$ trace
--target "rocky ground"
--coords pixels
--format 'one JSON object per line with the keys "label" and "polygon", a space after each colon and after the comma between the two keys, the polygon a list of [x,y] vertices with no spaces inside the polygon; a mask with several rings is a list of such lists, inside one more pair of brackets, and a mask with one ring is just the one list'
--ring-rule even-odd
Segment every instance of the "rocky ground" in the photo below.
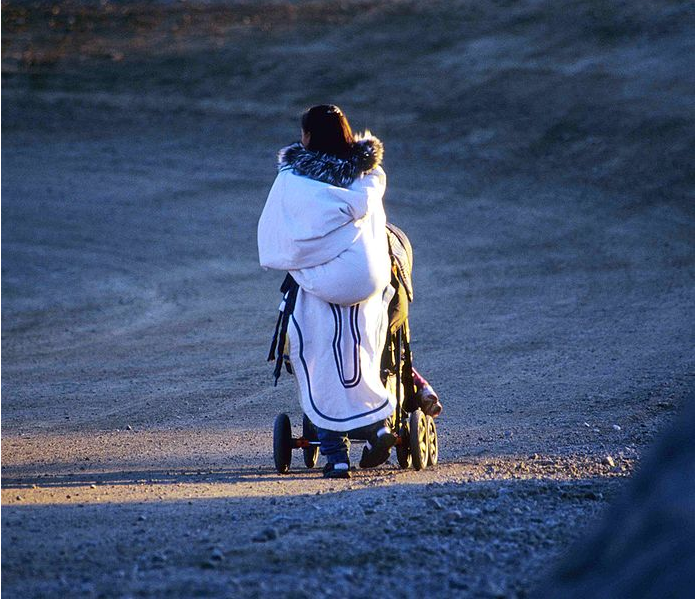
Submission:
{"label": "rocky ground", "polygon": [[[4,2],[2,13],[2,593],[3,597],[194,596],[223,597],[419,597],[526,596],[546,584],[552,568],[590,530],[627,481],[656,433],[693,389],[693,3],[507,2],[300,2]],[[350,482],[328,482],[294,458],[291,475],[278,476],[271,466],[271,424],[277,412],[286,410],[301,425],[292,378],[274,388],[264,359],[274,323],[280,275],[261,272],[256,261],[255,225],[274,175],[274,151],[298,136],[297,115],[310,103],[330,101],[342,106],[356,129],[370,127],[386,144],[388,216],[408,233],[415,247],[415,302],[410,310],[416,363],[437,388],[447,408],[439,421],[441,464],[425,472],[401,471],[394,465],[356,472]]]}

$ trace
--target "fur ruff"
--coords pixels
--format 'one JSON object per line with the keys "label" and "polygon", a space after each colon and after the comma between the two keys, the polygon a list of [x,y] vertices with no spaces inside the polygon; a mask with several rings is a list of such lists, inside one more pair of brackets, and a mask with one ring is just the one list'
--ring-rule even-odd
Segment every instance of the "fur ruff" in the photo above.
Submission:
{"label": "fur ruff", "polygon": [[345,160],[332,155],[308,150],[299,142],[294,143],[280,150],[278,154],[278,172],[290,168],[295,175],[303,176],[340,187],[347,188],[357,178],[370,172],[381,164],[383,157],[383,143],[368,131],[361,135],[356,135],[350,157]]}

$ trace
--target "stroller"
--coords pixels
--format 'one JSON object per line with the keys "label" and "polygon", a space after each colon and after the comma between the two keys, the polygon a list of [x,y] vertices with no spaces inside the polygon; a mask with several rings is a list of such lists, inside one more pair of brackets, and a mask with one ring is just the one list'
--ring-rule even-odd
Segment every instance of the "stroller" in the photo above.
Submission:
{"label": "stroller", "polygon": [[[391,418],[391,427],[396,436],[395,453],[400,467],[421,470],[438,463],[438,442],[436,425],[433,417],[425,414],[420,407],[413,380],[408,317],[408,307],[413,298],[411,274],[413,261],[412,247],[406,234],[392,223],[386,225],[392,269],[391,285],[396,291],[388,307],[388,330],[381,360],[381,381],[395,395],[397,402],[396,409]],[[315,427],[308,417],[303,414],[302,437],[293,437],[289,415],[281,412],[275,419],[273,435],[273,452],[275,466],[280,475],[289,472],[293,449],[302,449],[304,462],[307,468],[314,468],[318,460],[320,444]],[[292,373],[291,366],[284,353],[287,324],[293,310],[298,286],[288,274],[280,290],[288,296],[284,311],[280,312],[268,359],[276,362],[274,374],[276,383],[284,363],[288,372]],[[351,442],[359,443],[365,441],[356,430],[347,433]]]}

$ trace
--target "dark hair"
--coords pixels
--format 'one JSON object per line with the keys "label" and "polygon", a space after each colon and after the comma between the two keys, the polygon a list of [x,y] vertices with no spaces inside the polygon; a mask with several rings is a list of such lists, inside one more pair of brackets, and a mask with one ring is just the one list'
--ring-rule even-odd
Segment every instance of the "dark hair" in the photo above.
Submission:
{"label": "dark hair", "polygon": [[354,140],[350,124],[340,108],[334,105],[316,105],[306,110],[303,114],[301,120],[302,129],[310,134],[309,150],[333,155],[342,158],[346,158],[350,155]]}

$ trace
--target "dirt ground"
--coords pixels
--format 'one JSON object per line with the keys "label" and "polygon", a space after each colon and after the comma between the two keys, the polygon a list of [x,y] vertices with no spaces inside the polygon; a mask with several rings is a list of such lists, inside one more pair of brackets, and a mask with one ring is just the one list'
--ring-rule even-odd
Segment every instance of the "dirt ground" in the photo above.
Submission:
{"label": "dirt ground", "polygon": [[[693,7],[692,2],[470,2],[466,1],[120,2],[9,1],[2,3],[2,597],[523,597],[544,584],[553,565],[587,533],[627,481],[650,441],[694,388]],[[271,422],[285,410],[299,429],[301,417],[291,376],[275,388],[265,358],[276,316],[280,275],[260,270],[257,261],[255,226],[275,173],[275,152],[298,136],[298,114],[317,101],[343,106],[355,129],[369,128],[386,143],[387,213],[414,241],[416,299],[411,309],[414,361],[441,394],[446,410],[438,421],[441,465],[423,472],[401,471],[396,464],[355,472],[350,482],[329,482],[294,456],[291,475],[278,476],[272,466]]]}

